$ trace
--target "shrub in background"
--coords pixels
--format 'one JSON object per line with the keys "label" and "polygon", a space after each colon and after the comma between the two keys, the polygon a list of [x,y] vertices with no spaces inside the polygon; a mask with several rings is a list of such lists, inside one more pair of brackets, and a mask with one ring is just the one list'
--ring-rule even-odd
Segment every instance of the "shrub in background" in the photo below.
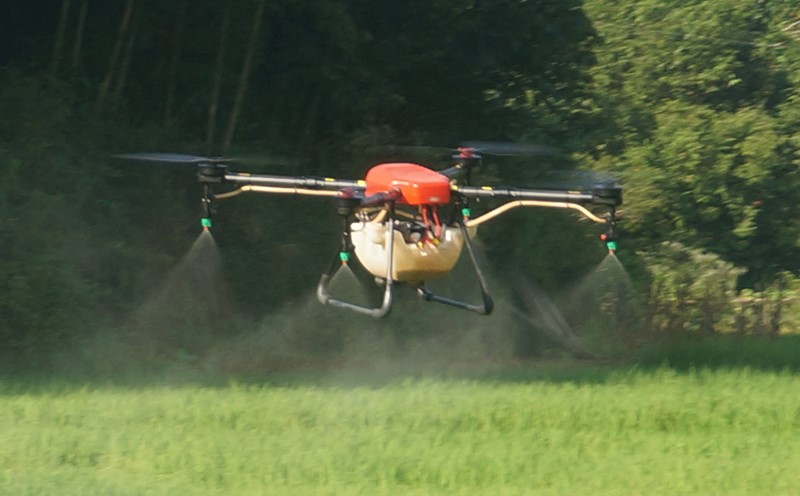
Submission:
{"label": "shrub in background", "polygon": [[650,281],[646,301],[645,330],[657,334],[694,334],[713,335],[732,328],[735,311],[736,282],[743,270],[724,260],[715,254],[688,247],[678,242],[663,242],[656,250],[641,253],[650,276]]}

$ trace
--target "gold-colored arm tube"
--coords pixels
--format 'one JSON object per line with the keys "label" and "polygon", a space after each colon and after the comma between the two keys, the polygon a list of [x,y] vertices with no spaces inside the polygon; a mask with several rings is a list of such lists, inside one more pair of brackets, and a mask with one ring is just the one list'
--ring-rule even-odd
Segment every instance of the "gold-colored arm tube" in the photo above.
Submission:
{"label": "gold-colored arm tube", "polygon": [[341,192],[333,190],[319,190],[302,188],[286,187],[260,186],[256,185],[245,185],[237,189],[223,193],[215,194],[213,199],[225,199],[233,197],[245,192],[251,192],[277,194],[290,194],[310,196],[316,196],[339,197]]}
{"label": "gold-colored arm tube", "polygon": [[516,200],[504,204],[474,219],[470,220],[464,224],[468,227],[475,227],[500,215],[512,209],[519,207],[538,207],[555,208],[572,209],[577,211],[587,218],[598,223],[606,223],[606,220],[594,214],[580,204],[563,202],[555,202],[532,200]]}

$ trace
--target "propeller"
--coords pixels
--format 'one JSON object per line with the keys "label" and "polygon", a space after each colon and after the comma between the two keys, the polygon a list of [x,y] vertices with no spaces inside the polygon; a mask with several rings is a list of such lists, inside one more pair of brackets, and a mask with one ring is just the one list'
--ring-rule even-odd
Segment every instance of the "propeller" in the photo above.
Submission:
{"label": "propeller", "polygon": [[[181,166],[197,166],[197,178],[201,183],[210,184],[222,182],[227,172],[228,163],[237,160],[220,157],[205,157],[186,154],[172,153],[157,153],[142,153],[120,154],[114,156],[115,158],[142,162],[154,165]],[[206,195],[204,202],[210,204],[208,186],[206,188]],[[206,207],[208,214],[210,206],[210,205]]]}
{"label": "propeller", "polygon": [[233,159],[220,157],[205,157],[186,154],[174,153],[133,153],[129,154],[120,154],[114,155],[115,158],[145,162],[155,165],[199,165],[204,164],[213,165],[229,163],[237,159]]}
{"label": "propeller", "polygon": [[567,171],[562,170],[558,171],[550,171],[544,174],[536,184],[547,189],[577,189],[581,190],[590,189],[601,187],[612,187],[619,184],[617,179],[609,175],[597,171],[587,170],[571,170]]}
{"label": "propeller", "polygon": [[459,144],[456,148],[448,147],[420,145],[383,145],[374,148],[384,153],[393,155],[412,154],[426,156],[452,157],[454,154],[465,155],[520,156],[548,156],[552,157],[564,155],[563,152],[554,147],[543,145],[496,141],[468,141]]}
{"label": "propeller", "polygon": [[545,145],[496,141],[469,141],[461,144],[458,150],[467,149],[472,150],[474,153],[497,156],[558,156],[563,154],[559,149]]}
{"label": "propeller", "polygon": [[231,157],[211,157],[177,153],[148,153],[134,153],[113,155],[117,159],[141,162],[148,165],[165,166],[176,166],[193,165],[203,167],[225,166],[229,164],[235,164],[253,169],[259,169],[263,167],[276,168],[295,168],[299,163],[298,159],[267,153],[248,153]]}

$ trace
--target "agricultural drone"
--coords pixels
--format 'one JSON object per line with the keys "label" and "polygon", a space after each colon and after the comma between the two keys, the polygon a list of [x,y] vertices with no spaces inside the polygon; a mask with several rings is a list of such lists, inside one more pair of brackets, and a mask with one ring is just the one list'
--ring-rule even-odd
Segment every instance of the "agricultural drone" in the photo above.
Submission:
{"label": "agricultural drone", "polygon": [[[471,172],[481,166],[482,154],[492,154],[492,147],[476,145],[457,148],[452,156],[455,164],[442,170],[435,170],[416,163],[402,162],[381,163],[370,168],[364,179],[338,179],[326,177],[269,175],[229,171],[229,164],[234,160],[169,153],[140,153],[117,155],[123,159],[151,162],[194,165],[203,188],[201,226],[210,229],[214,203],[248,192],[278,195],[321,196],[331,198],[342,221],[340,248],[327,270],[321,275],[316,293],[319,302],[378,318],[387,316],[392,308],[395,284],[402,283],[414,285],[422,300],[440,303],[486,315],[492,312],[494,303],[484,276],[478,264],[472,242],[478,226],[518,207],[534,207],[571,209],[606,228],[601,237],[610,252],[615,251],[616,208],[622,203],[622,188],[614,181],[598,181],[572,189],[543,188],[532,189],[470,185]],[[335,298],[329,291],[330,280],[339,268],[355,261],[373,277],[382,290],[381,304],[370,306]],[[481,302],[476,304],[434,293],[425,282],[444,276],[452,270],[465,247],[480,286]],[[474,217],[469,201],[485,199],[505,200],[501,205]],[[499,154],[510,149],[505,145]]]}

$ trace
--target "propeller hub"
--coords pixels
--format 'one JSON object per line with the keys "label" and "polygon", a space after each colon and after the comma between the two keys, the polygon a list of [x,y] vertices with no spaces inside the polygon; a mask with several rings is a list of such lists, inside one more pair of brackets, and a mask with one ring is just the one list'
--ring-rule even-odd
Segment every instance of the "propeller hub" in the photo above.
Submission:
{"label": "propeller hub", "polygon": [[595,183],[591,189],[593,196],[593,202],[599,204],[613,206],[617,206],[622,204],[622,188],[618,183],[611,181]]}
{"label": "propeller hub", "polygon": [[197,171],[198,181],[202,183],[222,183],[227,172],[227,165],[221,163],[209,162],[199,163]]}
{"label": "propeller hub", "polygon": [[465,159],[472,158],[478,158],[475,148],[471,147],[457,147],[456,150],[457,154],[456,155],[457,158]]}

